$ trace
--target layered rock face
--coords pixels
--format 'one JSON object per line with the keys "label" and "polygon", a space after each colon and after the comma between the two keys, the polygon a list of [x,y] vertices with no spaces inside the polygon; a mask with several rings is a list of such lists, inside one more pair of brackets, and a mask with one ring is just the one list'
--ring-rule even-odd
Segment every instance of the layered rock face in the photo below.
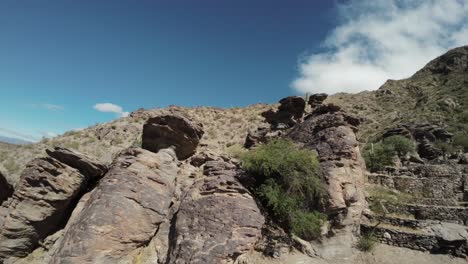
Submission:
{"label": "layered rock face", "polygon": [[413,140],[418,143],[418,153],[420,157],[425,158],[430,160],[442,156],[442,151],[434,146],[434,142],[438,141],[445,142],[449,142],[454,135],[443,128],[439,126],[431,124],[404,124],[394,128],[388,129],[383,133],[382,137],[384,138],[396,135],[404,136]]}
{"label": "layered rock face", "polygon": [[168,218],[174,190],[174,182],[178,172],[177,160],[174,151],[169,149],[154,153],[139,148],[131,148],[122,152],[113,163],[109,171],[89,196],[80,213],[69,221],[66,232],[57,252],[53,258],[52,263],[116,263],[132,251],[148,243],[158,231],[158,226]]}
{"label": "layered rock face", "polygon": [[295,126],[287,135],[292,140],[306,148],[317,151],[327,188],[328,196],[326,210],[332,220],[331,239],[323,239],[324,246],[320,253],[323,258],[344,258],[351,255],[354,236],[353,233],[358,233],[361,214],[366,205],[365,197],[363,193],[365,165],[360,153],[358,142],[355,135],[359,121],[343,112],[337,107],[333,105],[320,105],[310,115],[305,118],[304,122]]}
{"label": "layered rock face", "polygon": [[[106,166],[96,163],[92,163],[103,170],[97,172],[89,169],[89,174],[85,175],[79,172],[91,165],[89,159],[83,159],[80,164],[64,163],[51,157],[37,158],[30,162],[22,174],[13,196],[2,207],[0,215],[0,261],[13,257],[24,257],[38,245],[39,241],[61,228],[66,221],[78,198],[82,195],[89,183],[104,174]],[[65,150],[67,153],[71,160],[83,158],[80,154]]]}
{"label": "layered rock face", "polygon": [[0,172],[0,205],[11,196],[13,192],[13,188],[6,179],[4,175]]}
{"label": "layered rock face", "polygon": [[170,263],[198,263],[202,264],[233,263],[238,256],[249,251],[261,236],[261,229],[264,223],[264,218],[251,195],[239,182],[236,178],[237,171],[235,165],[222,161],[210,161],[205,164],[204,173],[207,177],[192,187],[182,202],[175,218],[174,235],[171,242]]}
{"label": "layered rock face", "polygon": [[286,130],[301,122],[305,112],[306,104],[305,100],[301,97],[295,96],[292,96],[281,99],[277,110],[269,110],[261,114],[269,124],[269,126],[259,127],[254,130],[250,130],[245,140],[244,147],[249,149],[259,144],[267,142],[270,139],[277,137],[282,136]]}
{"label": "layered rock face", "polygon": [[181,114],[173,114],[169,115],[163,115],[151,118],[147,121],[143,128],[143,134],[142,147],[153,152],[157,152],[161,149],[172,147],[176,149],[178,159],[183,160],[193,155],[204,132],[201,125],[194,122],[187,117]]}
{"label": "layered rock face", "polygon": [[[143,138],[143,144],[149,148],[155,147],[153,152],[140,148],[129,148],[121,152],[109,167],[80,154],[61,148],[46,151],[50,157],[34,160],[24,172],[14,196],[6,202],[0,211],[0,263],[188,263],[234,263],[239,256],[253,249],[261,234],[264,218],[249,192],[237,179],[240,172],[238,164],[232,163],[229,158],[209,152],[201,152],[189,159],[196,150],[199,138],[204,134],[200,126],[191,122],[189,118],[176,114],[150,120],[147,124],[153,125]],[[188,160],[179,161],[177,156]]]}
{"label": "layered rock face", "polygon": [[362,188],[364,184],[364,171],[365,167],[355,135],[359,121],[341,111],[333,105],[322,105],[306,118],[304,122],[294,127],[288,135],[291,139],[309,149],[316,150],[319,156],[320,162],[328,188],[328,193],[329,197],[327,209],[330,214],[337,214],[341,215],[336,224],[345,226],[355,224],[359,219],[361,210],[365,203],[364,196],[362,192]]}
{"label": "layered rock face", "polygon": [[303,116],[306,104],[305,100],[301,97],[297,96],[292,96],[281,99],[279,102],[280,105],[276,111],[271,110],[266,112],[262,113],[268,123],[271,124],[273,129],[282,129],[291,127],[298,123]]}

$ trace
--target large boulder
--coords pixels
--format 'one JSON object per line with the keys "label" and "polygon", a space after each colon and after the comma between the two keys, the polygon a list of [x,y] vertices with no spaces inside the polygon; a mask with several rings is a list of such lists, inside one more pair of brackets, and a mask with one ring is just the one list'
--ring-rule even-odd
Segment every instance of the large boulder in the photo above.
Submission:
{"label": "large boulder", "polygon": [[320,105],[325,101],[328,96],[327,94],[323,93],[317,93],[319,94],[314,94],[310,95],[308,102],[309,105],[313,108],[314,108]]}
{"label": "large boulder", "polygon": [[74,168],[77,168],[81,173],[87,177],[97,179],[101,178],[108,170],[107,166],[95,160],[75,151],[72,151],[68,149],[59,147],[55,147],[55,149],[51,150],[47,149],[46,151],[48,155]]}
{"label": "large boulder", "polygon": [[165,149],[155,153],[139,148],[131,148],[121,152],[111,166],[109,171],[90,194],[80,206],[78,213],[74,213],[67,225],[63,239],[56,253],[53,257],[51,263],[120,263],[133,251],[148,244],[157,233],[161,224],[170,220],[170,208],[173,200],[175,180],[179,170],[175,153],[172,149]]}
{"label": "large boulder", "polygon": [[262,115],[265,119],[271,126],[274,129],[283,129],[288,128],[293,126],[301,120],[304,114],[305,110],[306,103],[303,97],[296,96],[292,96],[281,99],[279,102],[280,105],[276,111],[272,110],[267,111],[262,113]]}
{"label": "large boulder", "polygon": [[0,220],[0,260],[12,257],[21,257],[25,256],[38,246],[39,241],[59,229],[69,213],[74,206],[74,202],[86,185],[89,179],[77,170],[50,157],[34,159],[27,166],[21,176],[15,192],[8,206],[4,219]]}
{"label": "large boulder", "polygon": [[229,163],[220,161],[210,161],[205,164],[205,172],[206,178],[193,186],[182,202],[175,218],[174,230],[171,247],[167,263],[193,263],[206,264],[233,263],[238,256],[251,250],[261,235],[261,229],[264,223],[264,219],[255,201],[249,193],[238,181],[235,177],[237,173],[235,166]]}
{"label": "large boulder", "polygon": [[0,171],[0,205],[6,200],[13,194],[13,188],[9,183],[3,174]]}
{"label": "large boulder", "polygon": [[202,125],[193,121],[187,117],[179,113],[174,113],[172,114],[162,115],[151,118],[146,122],[143,128],[142,143],[143,148],[153,152],[157,152],[162,149],[174,147],[177,157],[181,160],[186,159],[193,155],[195,152],[200,140],[204,133]]}

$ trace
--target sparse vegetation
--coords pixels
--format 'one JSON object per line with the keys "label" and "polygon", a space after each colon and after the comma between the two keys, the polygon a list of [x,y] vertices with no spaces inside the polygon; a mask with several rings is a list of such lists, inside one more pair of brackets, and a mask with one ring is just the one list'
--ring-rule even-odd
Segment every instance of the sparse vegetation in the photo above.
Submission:
{"label": "sparse vegetation", "polygon": [[410,153],[415,152],[415,145],[413,141],[403,136],[397,135],[396,135],[384,139],[383,141],[384,145],[388,146],[390,148],[400,156],[407,154],[405,153]]}
{"label": "sparse vegetation", "polygon": [[466,134],[458,133],[454,136],[453,140],[453,144],[456,148],[461,149],[465,152],[468,152],[468,135]]}
{"label": "sparse vegetation", "polygon": [[376,240],[372,232],[369,233],[365,234],[364,234],[360,237],[358,241],[356,246],[358,250],[365,252],[370,252],[375,248]]}
{"label": "sparse vegetation", "polygon": [[385,144],[381,143],[371,143],[366,146],[363,151],[363,157],[365,161],[367,168],[372,172],[379,171],[383,169],[384,167],[389,166],[393,164],[393,156],[394,152],[392,148]]}
{"label": "sparse vegetation", "polygon": [[320,227],[326,219],[325,215],[315,210],[321,199],[324,195],[324,189],[321,181],[318,161],[316,156],[313,152],[297,148],[292,141],[281,139],[276,139],[258,147],[242,156],[243,164],[244,169],[253,174],[256,178],[259,186],[256,192],[277,220],[293,233],[300,237],[310,240],[317,238],[320,234]]}
{"label": "sparse vegetation", "polygon": [[413,202],[418,198],[413,195],[406,193],[396,191],[380,186],[374,186],[367,189],[369,196],[369,208],[375,213],[380,214],[384,214],[384,208],[382,208],[382,203],[388,203],[396,205],[399,205]]}
{"label": "sparse vegetation", "polygon": [[363,151],[363,155],[368,169],[373,172],[383,170],[387,166],[393,165],[393,158],[395,154],[401,156],[407,153],[415,152],[415,144],[409,139],[402,136],[397,135],[386,138],[381,142],[368,144]]}
{"label": "sparse vegetation", "polygon": [[247,151],[242,145],[238,144],[228,144],[227,149],[226,147],[226,152],[230,157],[237,158],[241,158],[243,154],[245,154]]}

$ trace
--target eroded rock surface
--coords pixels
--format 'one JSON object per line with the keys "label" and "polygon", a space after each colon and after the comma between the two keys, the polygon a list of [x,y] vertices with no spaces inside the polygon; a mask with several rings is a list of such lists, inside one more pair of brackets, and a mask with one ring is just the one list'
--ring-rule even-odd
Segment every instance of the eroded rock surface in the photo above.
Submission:
{"label": "eroded rock surface", "polygon": [[344,257],[351,254],[353,239],[352,233],[358,229],[362,211],[366,207],[365,197],[363,193],[365,165],[360,153],[358,142],[355,135],[359,121],[343,112],[337,107],[333,105],[321,105],[316,108],[312,114],[306,117],[304,122],[295,126],[288,135],[295,142],[309,149],[317,151],[326,183],[328,194],[327,212],[332,220],[333,230],[337,239],[322,242],[328,247],[323,247],[322,257],[333,258],[338,254]]}
{"label": "eroded rock surface", "polygon": [[264,218],[251,195],[238,181],[235,177],[237,173],[234,165],[226,162],[218,161],[210,161],[205,164],[205,173],[207,177],[193,186],[184,199],[175,218],[175,223],[173,227],[173,235],[171,243],[170,257],[168,263],[202,263],[207,264],[214,263],[233,263],[238,256],[252,249],[254,244],[261,237],[261,229],[264,222]]}
{"label": "eroded rock surface", "polygon": [[62,242],[51,263],[118,263],[132,251],[147,244],[157,234],[159,225],[168,219],[174,191],[174,182],[178,172],[177,159],[172,149],[167,149],[154,153],[138,148],[131,148],[122,152],[113,163],[109,171],[90,194],[86,201],[80,209],[80,213],[70,219]]}
{"label": "eroded rock surface", "polygon": [[80,153],[64,148],[57,147],[53,150],[46,150],[47,154],[52,157],[61,162],[79,170],[81,173],[87,177],[97,179],[102,177],[108,170],[107,166],[103,164]]}
{"label": "eroded rock surface", "polygon": [[151,118],[146,122],[143,128],[142,147],[153,152],[157,152],[161,149],[170,148],[170,147],[174,148],[177,156],[181,160],[186,159],[194,154],[201,138],[203,136],[204,132],[201,124],[195,122],[183,115],[178,113],[174,113],[172,114],[162,115]]}
{"label": "eroded rock surface", "polygon": [[6,200],[13,194],[13,188],[6,179],[4,175],[0,172],[0,205]]}
{"label": "eroded rock surface", "polygon": [[0,259],[5,259],[11,257],[21,257],[25,256],[33,250],[38,244],[40,240],[59,229],[63,224],[74,205],[74,201],[81,193],[89,181],[89,179],[78,171],[78,170],[49,157],[32,160],[28,165],[22,174],[20,180],[12,198],[8,203],[7,211],[4,217],[0,222],[1,226],[0,233]]}
{"label": "eroded rock surface", "polygon": [[266,120],[271,125],[273,129],[281,129],[288,128],[293,126],[300,121],[304,114],[306,104],[305,100],[301,97],[297,96],[291,96],[282,99],[279,101],[280,105],[276,111],[272,110],[267,111],[261,114]]}

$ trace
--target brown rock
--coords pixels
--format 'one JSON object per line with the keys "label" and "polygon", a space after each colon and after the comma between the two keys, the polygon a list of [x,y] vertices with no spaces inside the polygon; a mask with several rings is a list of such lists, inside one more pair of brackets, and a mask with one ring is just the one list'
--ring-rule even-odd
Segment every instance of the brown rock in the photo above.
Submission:
{"label": "brown rock", "polygon": [[90,194],[86,201],[80,207],[81,212],[74,215],[67,225],[63,240],[57,252],[52,259],[51,263],[117,263],[127,256],[134,250],[147,244],[157,234],[159,226],[170,218],[169,210],[172,202],[175,178],[178,172],[177,161],[173,150],[167,149],[154,153],[138,148],[131,148],[122,152],[113,163],[109,171]]}
{"label": "brown rock", "polygon": [[323,93],[317,93],[319,94],[314,94],[310,95],[308,102],[309,105],[314,108],[323,103],[323,101],[325,101],[328,96],[327,94]]}
{"label": "brown rock", "polygon": [[0,229],[0,261],[10,257],[21,257],[25,256],[29,253],[38,245],[39,241],[61,228],[63,221],[67,219],[69,213],[74,206],[74,202],[86,185],[89,179],[77,170],[52,158],[41,158],[31,161],[23,172],[13,196],[8,203],[7,212],[4,217],[0,222],[2,225]]}
{"label": "brown rock", "polygon": [[205,179],[194,186],[183,201],[175,218],[175,222],[169,258],[167,263],[201,263],[206,264],[231,263],[240,255],[249,251],[260,237],[264,219],[254,200],[243,186],[235,179],[236,169],[231,163],[211,161],[205,164]]}
{"label": "brown rock", "polygon": [[301,120],[304,114],[305,110],[306,102],[302,97],[296,96],[291,96],[282,99],[279,101],[280,105],[276,111],[270,110],[262,113],[262,115],[266,120],[271,125],[273,129],[285,129],[293,126]]}
{"label": "brown rock", "polygon": [[195,152],[200,140],[204,133],[202,128],[202,124],[198,124],[181,114],[177,113],[172,113],[174,114],[163,115],[151,118],[146,122],[143,128],[142,147],[153,152],[157,152],[161,149],[170,148],[170,147],[174,148],[178,158],[182,160],[192,156]]}
{"label": "brown rock", "polygon": [[354,131],[358,129],[354,126],[359,122],[332,105],[321,105],[312,115],[308,116],[304,122],[294,127],[288,136],[296,142],[309,149],[316,150],[319,156],[320,162],[327,184],[329,198],[328,205],[328,212],[331,214],[343,214],[335,224],[339,226],[354,225],[359,222],[360,212],[365,202],[364,196],[362,190],[364,183],[364,174],[365,166],[359,148]]}
{"label": "brown rock", "polygon": [[82,174],[91,179],[97,179],[102,177],[108,170],[107,166],[97,161],[85,156],[82,154],[75,151],[72,151],[68,149],[59,147],[55,147],[55,150],[46,150],[47,154],[52,157],[70,166],[79,170]]}
{"label": "brown rock", "polygon": [[13,188],[9,183],[1,172],[0,173],[0,205],[6,200],[13,194]]}

